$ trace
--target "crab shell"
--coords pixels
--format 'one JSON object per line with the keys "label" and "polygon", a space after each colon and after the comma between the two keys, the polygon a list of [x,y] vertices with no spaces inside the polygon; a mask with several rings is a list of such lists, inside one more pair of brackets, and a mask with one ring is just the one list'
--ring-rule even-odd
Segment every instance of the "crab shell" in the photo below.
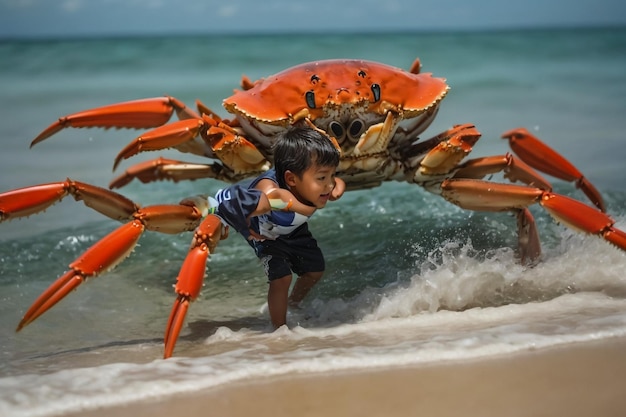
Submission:
{"label": "crab shell", "polygon": [[[332,135],[337,136],[336,125],[328,125],[333,121],[343,123],[346,131],[357,137],[370,126],[382,122],[388,112],[393,111],[399,119],[413,119],[428,113],[428,122],[420,124],[419,132],[410,127],[413,136],[426,128],[432,120],[439,104],[449,89],[444,78],[435,78],[429,73],[419,73],[419,61],[414,62],[412,72],[371,61],[342,59],[318,61],[301,64],[255,82],[245,91],[236,90],[232,96],[224,100],[223,104],[227,111],[236,115],[244,130],[262,142],[301,120],[306,118]],[[355,128],[352,123],[355,119],[361,121]]]}

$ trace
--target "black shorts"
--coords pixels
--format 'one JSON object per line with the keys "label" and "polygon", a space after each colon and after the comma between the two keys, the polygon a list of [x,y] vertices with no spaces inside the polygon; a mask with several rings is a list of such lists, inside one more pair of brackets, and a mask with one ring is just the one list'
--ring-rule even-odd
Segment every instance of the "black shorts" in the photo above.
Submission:
{"label": "black shorts", "polygon": [[269,281],[284,277],[293,273],[300,275],[310,272],[323,272],[325,269],[325,261],[321,250],[318,246],[316,241],[312,236],[308,229],[308,224],[307,222],[288,235],[282,236],[274,240],[256,241],[252,240],[248,241],[255,250],[256,254],[262,262]]}

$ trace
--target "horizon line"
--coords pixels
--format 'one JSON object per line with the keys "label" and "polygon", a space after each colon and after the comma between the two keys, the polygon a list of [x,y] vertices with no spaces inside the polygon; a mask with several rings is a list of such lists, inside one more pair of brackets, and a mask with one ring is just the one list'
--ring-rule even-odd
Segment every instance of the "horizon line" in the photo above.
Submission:
{"label": "horizon line", "polygon": [[220,31],[202,30],[190,31],[181,30],[162,32],[113,32],[91,33],[16,35],[0,34],[0,42],[39,41],[75,41],[117,39],[154,39],[168,37],[216,37],[283,36],[287,35],[294,36],[325,35],[332,36],[343,35],[347,36],[360,35],[391,35],[414,34],[424,35],[435,34],[439,35],[446,34],[467,34],[521,32],[584,30],[601,30],[626,29],[626,24],[617,23],[611,24],[589,23],[591,24],[554,24],[526,25],[502,27],[501,26],[465,28],[426,28],[422,29],[400,28],[395,29],[389,28],[383,28],[376,30],[364,30],[352,29],[328,31],[300,30],[276,30],[270,29],[264,30]]}

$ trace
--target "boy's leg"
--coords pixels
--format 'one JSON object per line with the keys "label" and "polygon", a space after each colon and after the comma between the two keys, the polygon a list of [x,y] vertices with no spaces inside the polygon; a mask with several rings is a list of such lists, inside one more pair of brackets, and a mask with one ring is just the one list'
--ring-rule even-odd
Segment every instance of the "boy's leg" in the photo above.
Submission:
{"label": "boy's leg", "polygon": [[308,272],[301,275],[297,280],[292,291],[288,301],[290,305],[298,305],[306,296],[315,285],[322,277],[324,272],[320,271],[321,272]]}
{"label": "boy's leg", "polygon": [[281,326],[286,324],[286,318],[288,303],[288,297],[292,276],[287,274],[286,276],[269,281],[268,298],[268,307],[271,321],[275,329]]}

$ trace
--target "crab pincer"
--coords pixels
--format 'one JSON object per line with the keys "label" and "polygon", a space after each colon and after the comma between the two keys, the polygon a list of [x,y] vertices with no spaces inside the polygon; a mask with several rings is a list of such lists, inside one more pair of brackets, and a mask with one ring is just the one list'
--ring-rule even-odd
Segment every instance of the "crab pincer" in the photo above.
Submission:
{"label": "crab pincer", "polygon": [[534,168],[547,174],[566,181],[575,181],[576,186],[582,190],[592,202],[597,207],[604,213],[606,208],[602,197],[598,190],[584,176],[575,166],[560,154],[523,128],[518,128],[505,132],[502,136],[503,139],[508,139],[511,149],[525,162]]}

